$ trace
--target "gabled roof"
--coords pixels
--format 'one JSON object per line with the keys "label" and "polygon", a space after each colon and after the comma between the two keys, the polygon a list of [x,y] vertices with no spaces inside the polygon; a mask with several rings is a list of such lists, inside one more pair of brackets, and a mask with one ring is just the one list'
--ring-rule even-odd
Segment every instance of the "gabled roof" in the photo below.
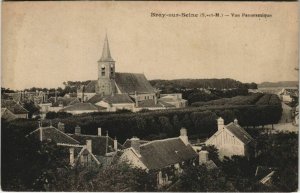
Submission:
{"label": "gabled roof", "polygon": [[1,108],[6,108],[14,114],[26,114],[29,112],[19,104],[12,100],[6,100],[2,99],[1,102]]}
{"label": "gabled roof", "polygon": [[[106,139],[108,143],[108,152],[111,152],[115,150],[113,150],[114,140],[110,137],[94,135],[75,134],[70,134],[70,136],[80,142],[80,144],[86,145],[86,140],[92,140],[92,153],[97,156],[104,156],[106,153]],[[118,145],[118,149],[123,149],[123,147],[119,142]]]}
{"label": "gabled roof", "polygon": [[130,73],[115,73],[115,81],[118,87],[122,93],[134,94],[136,90],[137,93],[154,93],[155,91],[155,90],[151,85],[146,78],[144,74]]}
{"label": "gabled roof", "polygon": [[99,107],[94,105],[90,103],[78,103],[71,105],[64,108],[59,111],[99,111],[105,109],[104,107]]}
{"label": "gabled roof", "polygon": [[77,97],[57,97],[56,103],[55,101],[55,97],[51,97],[47,100],[50,102],[51,102],[53,107],[56,107],[60,105],[67,106],[78,103],[80,103],[80,102]]}
{"label": "gabled roof", "polygon": [[88,100],[87,102],[90,103],[94,104],[99,102],[103,100],[102,99],[105,97],[103,95],[97,94],[95,95]]}
{"label": "gabled roof", "polygon": [[233,134],[240,140],[245,144],[247,144],[254,139],[241,127],[237,124],[235,124],[232,122],[225,126],[226,130],[227,129]]}
{"label": "gabled roof", "polygon": [[81,92],[83,91],[83,87],[84,88],[84,92],[87,93],[96,93],[97,81],[98,80],[93,80],[91,81],[86,85],[81,86],[78,91]]}
{"label": "gabled roof", "polygon": [[42,127],[35,130],[28,135],[32,135],[37,138],[40,139],[40,133],[42,129],[42,136],[43,140],[50,140],[56,143],[67,144],[71,144],[75,145],[80,143],[79,142],[66,134],[63,132],[52,126],[48,126],[50,127]]}
{"label": "gabled roof", "polygon": [[[132,140],[130,139],[126,139],[126,140],[123,144],[124,148],[129,148],[133,145],[131,145]],[[139,140],[139,142],[141,145],[147,143],[151,141],[143,140]]]}
{"label": "gabled roof", "polygon": [[1,108],[1,118],[5,119],[5,120],[9,121],[13,120],[17,118],[18,117],[6,108]]}
{"label": "gabled roof", "polygon": [[140,150],[141,158],[142,162],[146,165],[148,169],[158,169],[178,163],[189,160],[198,156],[198,155],[193,149],[191,145],[185,145],[183,141],[179,138],[170,138],[168,139],[151,141],[151,142],[144,144],[140,146]]}
{"label": "gabled roof", "polygon": [[129,98],[128,94],[116,94],[112,95],[106,96],[103,98],[103,102],[104,101],[110,104],[114,104],[129,103],[134,103],[130,97]]}
{"label": "gabled roof", "polygon": [[149,99],[147,100],[139,101],[138,103],[138,107],[142,107],[140,108],[147,107],[162,107],[171,108],[176,106],[173,105],[160,100],[157,101],[157,103],[156,105],[154,99]]}

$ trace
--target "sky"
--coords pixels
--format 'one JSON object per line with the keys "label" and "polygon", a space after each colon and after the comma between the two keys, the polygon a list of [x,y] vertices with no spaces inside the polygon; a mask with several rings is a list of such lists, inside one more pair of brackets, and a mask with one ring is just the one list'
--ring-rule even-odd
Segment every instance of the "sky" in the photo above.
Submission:
{"label": "sky", "polygon": [[[92,1],[84,2],[75,1],[73,2],[4,2],[2,6],[2,82],[2,87],[14,89],[21,89],[33,87],[44,87],[51,88],[62,86],[63,81],[80,81],[97,79],[97,62],[100,58],[106,32],[109,40],[111,54],[116,63],[116,72],[144,73],[148,79],[217,78],[230,78],[245,82],[253,82],[298,80],[298,72],[294,70],[298,63],[298,2],[147,2],[96,2]],[[200,13],[243,14],[264,13],[273,15],[267,18],[224,17],[220,18],[204,17],[167,17],[151,17],[151,13]]]}

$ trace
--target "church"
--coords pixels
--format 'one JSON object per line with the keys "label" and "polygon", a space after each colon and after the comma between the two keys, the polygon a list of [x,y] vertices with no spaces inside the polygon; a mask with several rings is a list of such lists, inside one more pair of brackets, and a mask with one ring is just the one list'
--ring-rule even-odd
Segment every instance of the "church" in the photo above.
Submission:
{"label": "church", "polygon": [[108,38],[106,34],[101,58],[98,61],[98,79],[92,81],[86,85],[82,85],[77,91],[77,98],[83,103],[90,103],[98,107],[103,111],[113,112],[117,110],[126,109],[135,112],[143,109],[154,110],[185,107],[187,105],[187,101],[183,99],[181,93],[176,93],[160,95],[159,90],[153,88],[143,73],[124,73],[116,72],[116,63],[112,57],[110,51]]}

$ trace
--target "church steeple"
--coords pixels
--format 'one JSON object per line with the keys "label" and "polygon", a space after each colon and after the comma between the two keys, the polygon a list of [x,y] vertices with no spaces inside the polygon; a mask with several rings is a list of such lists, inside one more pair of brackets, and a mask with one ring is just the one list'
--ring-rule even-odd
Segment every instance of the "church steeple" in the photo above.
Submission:
{"label": "church steeple", "polygon": [[112,57],[111,56],[110,52],[108,39],[107,35],[107,33],[105,37],[104,44],[102,54],[102,56],[99,61],[104,62],[110,62],[114,61]]}

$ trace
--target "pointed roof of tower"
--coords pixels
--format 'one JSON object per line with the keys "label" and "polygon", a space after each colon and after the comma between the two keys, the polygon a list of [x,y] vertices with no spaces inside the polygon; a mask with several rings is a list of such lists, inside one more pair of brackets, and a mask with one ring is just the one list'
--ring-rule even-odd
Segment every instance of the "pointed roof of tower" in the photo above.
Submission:
{"label": "pointed roof of tower", "polygon": [[114,61],[111,56],[110,52],[108,39],[107,35],[107,33],[105,37],[104,44],[102,54],[102,56],[99,61],[103,62]]}

